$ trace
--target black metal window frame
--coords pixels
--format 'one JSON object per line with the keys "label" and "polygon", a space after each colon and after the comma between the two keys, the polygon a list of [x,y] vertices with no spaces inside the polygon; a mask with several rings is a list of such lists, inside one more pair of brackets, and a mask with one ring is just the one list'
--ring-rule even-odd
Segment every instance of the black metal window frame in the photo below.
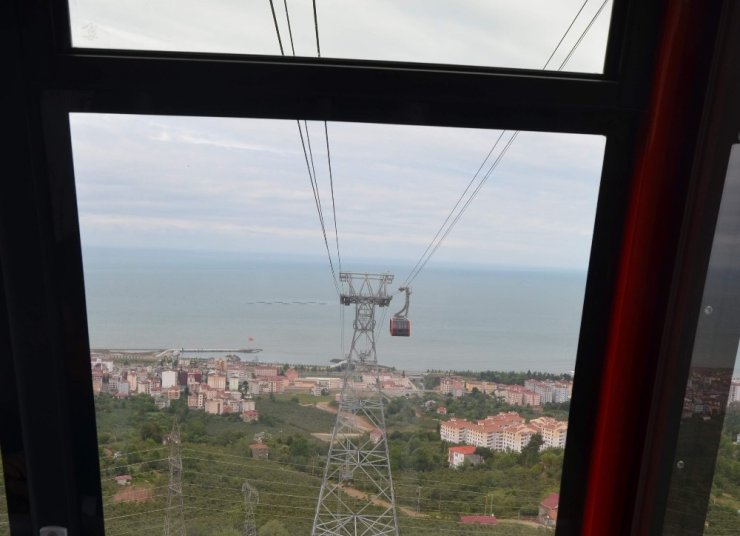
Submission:
{"label": "black metal window frame", "polygon": [[8,404],[3,421],[2,444],[12,534],[36,534],[43,525],[66,525],[72,534],[104,534],[82,266],[68,115],[74,112],[319,120],[600,134],[607,137],[576,365],[576,372],[562,482],[558,534],[576,534],[580,531],[595,423],[602,368],[639,128],[647,107],[662,12],[661,2],[614,0],[603,75],[408,63],[219,54],[72,49],[67,2],[28,2],[14,0],[1,7],[2,47],[7,62],[8,154],[11,171],[0,187],[0,275],[5,282],[0,319],[0,348],[12,357],[3,361],[3,377],[12,377],[13,389],[2,392]]}

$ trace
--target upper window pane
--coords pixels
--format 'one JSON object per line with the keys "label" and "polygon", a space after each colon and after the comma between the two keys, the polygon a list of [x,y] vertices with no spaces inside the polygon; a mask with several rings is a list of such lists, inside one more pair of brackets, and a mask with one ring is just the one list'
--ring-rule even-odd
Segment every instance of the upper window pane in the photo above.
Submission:
{"label": "upper window pane", "polygon": [[[463,2],[432,0],[407,0],[400,2],[389,0],[316,0],[320,52],[322,57],[542,69],[573,21],[570,30],[547,68],[557,70],[586,29],[586,35],[564,68],[569,71],[602,72],[611,10],[610,2],[573,0],[528,0],[517,2],[498,0],[467,0]],[[74,47],[277,55],[281,54],[270,0],[217,0],[206,2],[199,0],[131,0],[124,2],[109,0],[70,0],[72,39]],[[272,0],[285,55],[313,57],[318,55],[312,0]]]}

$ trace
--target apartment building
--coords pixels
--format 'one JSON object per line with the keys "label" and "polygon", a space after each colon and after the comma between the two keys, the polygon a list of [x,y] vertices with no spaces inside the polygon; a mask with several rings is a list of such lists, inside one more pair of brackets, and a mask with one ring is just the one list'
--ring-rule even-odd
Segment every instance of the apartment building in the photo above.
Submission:
{"label": "apartment building", "polygon": [[535,434],[539,433],[539,429],[529,424],[517,424],[506,428],[503,432],[503,450],[507,450],[517,452],[521,452],[524,447],[528,445],[531,439]]}
{"label": "apartment building", "polygon": [[548,417],[541,417],[533,420],[528,423],[539,430],[544,442],[542,448],[564,448],[567,434],[567,423]]}

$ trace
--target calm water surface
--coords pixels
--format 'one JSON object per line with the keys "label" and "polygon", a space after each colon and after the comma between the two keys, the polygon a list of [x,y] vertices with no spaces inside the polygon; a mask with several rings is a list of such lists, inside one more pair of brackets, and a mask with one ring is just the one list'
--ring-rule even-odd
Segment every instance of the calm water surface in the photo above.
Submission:
{"label": "calm water surface", "polygon": [[[259,359],[301,363],[327,363],[329,359],[341,357],[350,345],[354,308],[344,307],[344,341],[342,337],[341,309],[326,261],[290,260],[231,254],[203,254],[90,248],[84,254],[86,288],[91,344],[93,348],[262,348]],[[570,272],[507,270],[490,268],[442,268],[429,265],[414,282],[410,314],[413,335],[409,338],[390,337],[387,332],[388,317],[403,306],[403,296],[395,296],[377,339],[378,359],[382,363],[407,369],[534,370],[564,372],[574,368],[586,273]],[[389,271],[396,274],[395,291],[411,266],[345,266],[346,271]],[[378,323],[384,315],[378,310]]]}

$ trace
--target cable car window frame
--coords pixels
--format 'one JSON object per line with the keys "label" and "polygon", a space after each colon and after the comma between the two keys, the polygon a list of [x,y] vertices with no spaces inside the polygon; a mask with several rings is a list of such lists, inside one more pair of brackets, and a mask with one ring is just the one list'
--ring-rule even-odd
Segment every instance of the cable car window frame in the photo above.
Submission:
{"label": "cable car window frame", "polygon": [[[27,476],[32,515],[17,509],[10,512],[11,526],[20,527],[49,522],[67,525],[72,533],[103,534],[92,392],[76,389],[89,375],[89,353],[68,113],[91,112],[348,121],[601,134],[607,137],[581,327],[568,442],[563,473],[558,534],[576,534],[580,530],[587,483],[581,476],[588,473],[596,416],[595,400],[601,388],[604,350],[618,268],[616,248],[624,234],[632,165],[640,120],[646,107],[659,24],[659,6],[630,0],[615,0],[603,76],[509,69],[383,62],[134,51],[78,50],[71,47],[67,3],[30,3],[17,0],[1,8],[11,30],[2,41],[12,63],[11,102],[18,102],[7,123],[18,129],[16,167],[33,181],[8,181],[1,193],[18,204],[1,216],[4,227],[12,220],[18,225],[3,237],[4,252],[0,252],[7,288],[16,289],[5,298],[10,320],[10,339],[20,392],[20,416],[24,431],[23,455],[36,470]],[[34,401],[26,382],[36,370],[28,360],[34,354],[39,361],[42,388],[48,389],[55,409],[53,420],[42,422],[47,409]],[[34,324],[26,313],[27,307],[45,311]],[[64,489],[68,501],[59,504],[57,490]],[[42,441],[49,434],[59,442],[53,447]],[[4,465],[11,456],[3,450]]]}

